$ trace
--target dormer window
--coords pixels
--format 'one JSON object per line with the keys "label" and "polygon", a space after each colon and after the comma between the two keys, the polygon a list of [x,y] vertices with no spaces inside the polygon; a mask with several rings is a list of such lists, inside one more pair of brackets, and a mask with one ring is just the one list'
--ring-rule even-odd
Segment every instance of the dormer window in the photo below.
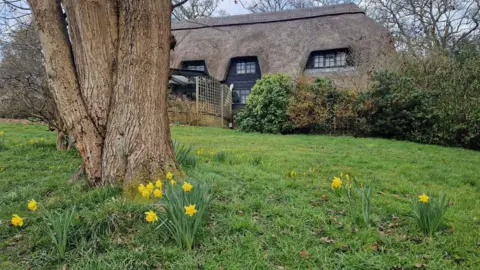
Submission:
{"label": "dormer window", "polygon": [[206,68],[205,61],[184,61],[183,64],[183,69],[198,71],[206,72]]}
{"label": "dormer window", "polygon": [[307,67],[309,69],[317,69],[334,68],[352,66],[353,64],[349,59],[349,53],[348,49],[337,49],[339,50],[317,51],[313,52],[310,57]]}

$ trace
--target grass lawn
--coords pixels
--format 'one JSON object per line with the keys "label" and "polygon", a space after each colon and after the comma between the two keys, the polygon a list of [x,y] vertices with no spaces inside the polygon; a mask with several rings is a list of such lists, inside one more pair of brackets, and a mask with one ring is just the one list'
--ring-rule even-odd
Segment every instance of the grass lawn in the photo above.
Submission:
{"label": "grass lawn", "polygon": [[[47,131],[44,125],[0,124],[0,131],[4,131],[8,150],[0,152],[0,269],[7,269],[60,269],[65,262],[59,259],[45,231],[40,212],[27,212],[26,202],[34,197],[40,206],[52,210],[77,206],[77,216],[66,261],[71,269],[414,269],[422,266],[431,269],[478,269],[480,262],[480,152],[380,139],[358,139],[350,137],[308,136],[296,135],[292,136],[249,134],[215,128],[185,127],[172,127],[173,137],[181,143],[205,150],[196,169],[189,171],[188,175],[207,182],[212,186],[214,197],[208,223],[199,237],[199,244],[191,251],[181,250],[162,230],[145,223],[144,212],[152,209],[151,203],[124,199],[122,189],[117,187],[88,189],[82,180],[72,184],[66,183],[80,164],[80,156],[74,151],[55,151],[55,134]],[[341,172],[353,174],[363,181],[374,180],[372,227],[353,231],[348,212],[347,199],[343,196],[335,196],[330,187],[331,179]],[[432,238],[424,237],[411,217],[411,199],[424,192],[436,192],[444,191],[452,202],[441,230]],[[207,154],[212,151],[227,151],[228,161],[224,163],[212,160]],[[25,225],[19,229],[9,226],[12,213],[25,217]],[[29,140],[45,138],[43,143],[29,144]],[[260,157],[263,163],[256,165],[248,160]],[[287,176],[292,169],[298,174],[294,178]]]}

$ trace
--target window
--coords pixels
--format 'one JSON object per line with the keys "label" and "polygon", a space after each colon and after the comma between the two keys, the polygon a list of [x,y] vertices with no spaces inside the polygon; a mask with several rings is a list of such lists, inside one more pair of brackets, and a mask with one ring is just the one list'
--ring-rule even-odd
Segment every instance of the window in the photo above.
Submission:
{"label": "window", "polygon": [[238,62],[236,65],[236,73],[239,74],[255,74],[256,72],[256,63],[254,62]]}
{"label": "window", "polygon": [[205,72],[206,70],[205,62],[203,61],[185,61],[187,62],[183,62],[183,68],[189,70],[200,71]]}
{"label": "window", "polygon": [[341,49],[341,50],[313,52],[311,56],[308,64],[308,68],[313,69],[329,68],[342,67],[351,66],[352,64],[347,61],[348,55],[348,49]]}

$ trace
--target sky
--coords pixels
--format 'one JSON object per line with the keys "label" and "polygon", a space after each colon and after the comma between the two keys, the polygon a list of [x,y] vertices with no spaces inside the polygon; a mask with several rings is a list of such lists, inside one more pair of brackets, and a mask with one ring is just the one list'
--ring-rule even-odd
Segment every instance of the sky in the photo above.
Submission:
{"label": "sky", "polygon": [[222,9],[226,11],[228,13],[226,14],[232,15],[245,14],[250,13],[248,10],[244,9],[240,3],[236,4],[235,5],[234,0],[223,0],[223,2],[219,5],[219,9]]}

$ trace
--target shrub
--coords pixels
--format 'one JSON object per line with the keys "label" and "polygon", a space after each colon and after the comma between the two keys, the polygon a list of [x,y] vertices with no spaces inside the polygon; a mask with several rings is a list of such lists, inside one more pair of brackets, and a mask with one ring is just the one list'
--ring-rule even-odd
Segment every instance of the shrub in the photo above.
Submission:
{"label": "shrub", "polygon": [[192,169],[196,167],[197,165],[197,159],[193,152],[192,153],[193,149],[192,147],[188,147],[174,140],[173,144],[176,156],[176,158],[181,167],[185,169]]}
{"label": "shrub", "polygon": [[356,99],[356,92],[343,90],[339,91],[331,80],[323,78],[317,78],[312,84],[307,78],[300,78],[295,89],[292,93],[287,111],[288,123],[291,132],[300,133],[344,133],[353,132],[355,120],[355,112],[354,107]]}
{"label": "shrub", "polygon": [[247,105],[242,111],[237,114],[236,119],[237,124],[240,130],[248,132],[277,133],[283,132],[287,120],[286,113],[289,102],[289,95],[294,86],[294,81],[284,74],[269,74],[257,81],[250,94],[247,98]]}
{"label": "shrub", "polygon": [[440,193],[438,197],[435,198],[427,195],[424,193],[416,198],[412,199],[413,216],[419,226],[425,235],[431,236],[437,231],[440,224],[448,207],[449,203],[444,193]]}
{"label": "shrub", "polygon": [[436,118],[432,106],[432,95],[418,90],[414,85],[411,79],[395,73],[387,72],[381,72],[374,75],[373,79],[374,83],[373,88],[359,98],[359,102],[362,103],[357,113],[359,118],[364,118],[369,131],[368,135],[388,138],[403,139],[421,142],[430,141]]}
{"label": "shrub", "polygon": [[196,236],[201,225],[205,222],[212,198],[209,187],[206,183],[190,180],[187,183],[192,185],[191,189],[185,187],[186,183],[182,186],[178,184],[174,185],[168,185],[165,189],[165,194],[163,200],[164,205],[165,205],[166,217],[165,225],[173,238],[174,238],[179,246],[191,250],[196,240]]}
{"label": "shrub", "polygon": [[71,225],[72,225],[75,212],[75,206],[70,210],[59,210],[52,214],[50,211],[45,210],[44,220],[46,224],[45,228],[53,244],[57,251],[60,258],[65,258],[65,254],[66,252],[69,239]]}

